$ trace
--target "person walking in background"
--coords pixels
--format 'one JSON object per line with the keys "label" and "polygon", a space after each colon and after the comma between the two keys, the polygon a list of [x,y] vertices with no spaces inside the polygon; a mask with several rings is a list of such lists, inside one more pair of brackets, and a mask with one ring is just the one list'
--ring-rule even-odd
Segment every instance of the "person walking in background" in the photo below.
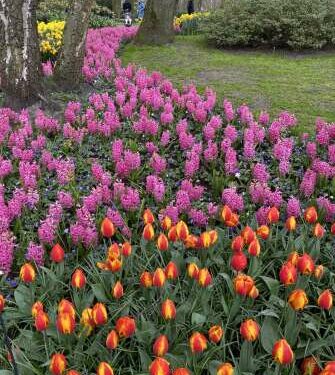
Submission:
{"label": "person walking in background", "polygon": [[131,13],[132,11],[132,5],[130,1],[129,0],[125,0],[123,4],[123,11],[124,15],[126,13]]}
{"label": "person walking in background", "polygon": [[139,20],[142,20],[144,16],[145,6],[144,0],[139,0],[137,6],[137,16]]}
{"label": "person walking in background", "polygon": [[189,0],[187,6],[187,10],[188,14],[193,14],[194,12],[194,4],[193,0]]}

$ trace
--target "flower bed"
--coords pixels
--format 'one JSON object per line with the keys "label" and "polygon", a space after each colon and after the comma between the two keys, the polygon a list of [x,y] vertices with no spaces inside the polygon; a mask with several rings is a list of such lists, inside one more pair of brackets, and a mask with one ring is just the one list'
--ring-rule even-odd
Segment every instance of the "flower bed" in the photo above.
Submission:
{"label": "flower bed", "polygon": [[[4,318],[13,342],[13,354],[22,374],[39,373],[49,367],[54,375],[72,369],[84,374],[97,370],[97,374],[112,374],[110,366],[119,374],[167,374],[173,371],[177,374],[233,374],[254,374],[296,373],[304,357],[316,368],[333,359],[333,314],[331,292],[323,292],[334,287],[333,259],[335,206],[333,201],[335,168],[335,126],[318,118],[314,135],[291,136],[298,119],[285,111],[272,121],[266,112],[255,114],[245,105],[235,109],[229,101],[217,103],[215,92],[209,89],[202,97],[192,85],[180,92],[158,72],[150,73],[131,65],[124,67],[116,56],[121,40],[133,36],[137,29],[120,27],[89,30],[83,74],[88,81],[103,79],[111,83],[108,91],[91,95],[87,103],[69,102],[62,121],[49,117],[39,109],[32,118],[27,111],[16,113],[7,108],[0,109],[0,180],[0,270],[7,275],[0,284],[6,296]],[[0,351],[3,367],[11,368],[4,349]],[[19,269],[22,282],[13,290]]]}
{"label": "flower bed", "polygon": [[195,34],[199,32],[199,22],[205,18],[206,18],[211,14],[208,12],[197,12],[190,14],[184,13],[186,14],[182,14],[174,19],[174,27],[177,32],[179,32],[184,35],[191,35]]}

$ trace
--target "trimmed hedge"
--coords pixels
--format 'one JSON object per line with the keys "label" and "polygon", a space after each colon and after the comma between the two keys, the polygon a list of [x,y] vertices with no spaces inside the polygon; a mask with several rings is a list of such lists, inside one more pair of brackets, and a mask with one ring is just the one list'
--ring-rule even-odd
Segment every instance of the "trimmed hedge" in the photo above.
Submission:
{"label": "trimmed hedge", "polygon": [[320,49],[329,46],[335,46],[335,0],[225,0],[223,8],[211,14],[211,16],[203,21],[203,30],[207,36],[208,40],[220,48],[227,47],[250,47],[261,46],[282,47],[294,49]]}

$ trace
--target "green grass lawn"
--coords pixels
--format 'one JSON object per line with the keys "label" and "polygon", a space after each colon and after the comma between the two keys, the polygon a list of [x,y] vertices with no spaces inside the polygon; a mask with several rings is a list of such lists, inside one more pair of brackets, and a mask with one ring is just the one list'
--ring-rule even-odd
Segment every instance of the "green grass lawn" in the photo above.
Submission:
{"label": "green grass lawn", "polygon": [[180,88],[186,83],[194,82],[202,92],[207,86],[214,88],[218,95],[218,99],[227,98],[233,101],[235,106],[245,102],[257,111],[265,109],[274,115],[285,109],[296,114],[300,125],[300,130],[312,128],[318,115],[330,122],[335,121],[335,53],[327,52],[299,54],[282,51],[276,52],[248,50],[244,51],[218,50],[208,46],[201,36],[178,36],[174,44],[161,47],[147,46],[141,47],[130,44],[126,45],[121,56],[124,64],[132,62],[151,71],[156,70],[160,71],[170,79]]}

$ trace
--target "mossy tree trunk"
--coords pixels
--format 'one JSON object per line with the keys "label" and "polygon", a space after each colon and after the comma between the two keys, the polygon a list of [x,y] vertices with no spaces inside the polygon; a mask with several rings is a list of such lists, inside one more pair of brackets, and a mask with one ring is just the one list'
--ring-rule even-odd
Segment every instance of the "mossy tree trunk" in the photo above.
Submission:
{"label": "mossy tree trunk", "polygon": [[60,87],[64,89],[70,89],[78,87],[82,80],[82,68],[84,60],[86,38],[89,22],[90,15],[94,0],[72,0],[70,11],[66,21],[63,40],[63,45],[56,65],[55,74],[55,80]]}
{"label": "mossy tree trunk", "polygon": [[116,17],[120,17],[121,15],[121,0],[112,0],[112,9],[116,16]]}
{"label": "mossy tree trunk", "polygon": [[161,0],[148,0],[146,6],[144,18],[135,40],[136,43],[141,44],[161,45],[173,42],[175,34],[173,26],[173,21],[177,10],[178,0],[164,0],[164,7]]}
{"label": "mossy tree trunk", "polygon": [[0,86],[6,97],[6,104],[14,108],[18,108],[30,105],[38,99],[41,88],[40,86],[41,78],[41,66],[36,16],[37,0],[0,0]]}

